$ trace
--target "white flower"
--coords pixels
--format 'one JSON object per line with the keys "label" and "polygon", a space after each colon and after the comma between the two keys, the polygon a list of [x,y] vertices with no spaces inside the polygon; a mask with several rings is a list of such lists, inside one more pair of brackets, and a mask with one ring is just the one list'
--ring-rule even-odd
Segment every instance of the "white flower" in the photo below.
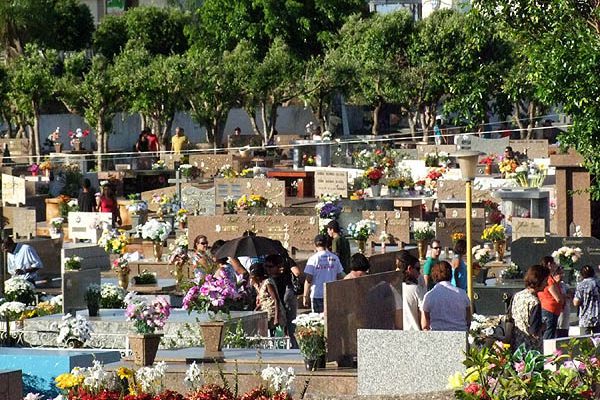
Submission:
{"label": "white flower", "polygon": [[14,319],[15,318],[26,310],[26,306],[24,303],[13,301],[7,302],[0,305],[0,315],[4,318]]}
{"label": "white flower", "polygon": [[142,226],[142,238],[147,239],[154,241],[165,241],[168,237],[171,231],[171,224],[167,222],[163,222],[156,220],[158,219],[151,219]]}
{"label": "white flower", "polygon": [[194,361],[188,368],[185,375],[184,382],[188,386],[193,390],[201,385],[203,380],[202,369]]}
{"label": "white flower", "polygon": [[25,400],[41,400],[43,399],[43,395],[36,393],[29,393],[22,399]]}
{"label": "white flower", "polygon": [[275,391],[279,393],[284,392],[291,393],[293,381],[295,380],[295,376],[294,369],[290,367],[287,371],[279,367],[275,367],[267,366],[267,368],[263,369],[261,373],[261,378],[269,383],[269,384]]}
{"label": "white flower", "polygon": [[62,344],[66,344],[71,339],[79,340],[84,343],[91,338],[91,333],[93,332],[93,328],[86,318],[80,315],[73,317],[70,313],[62,317],[62,322],[56,327],[59,329],[59,333],[57,337],[57,343]]}
{"label": "white flower", "polygon": [[163,379],[165,375],[167,367],[166,363],[162,360],[153,367],[144,367],[139,369],[136,373],[136,378],[141,387],[143,392],[153,394],[161,392],[163,387]]}

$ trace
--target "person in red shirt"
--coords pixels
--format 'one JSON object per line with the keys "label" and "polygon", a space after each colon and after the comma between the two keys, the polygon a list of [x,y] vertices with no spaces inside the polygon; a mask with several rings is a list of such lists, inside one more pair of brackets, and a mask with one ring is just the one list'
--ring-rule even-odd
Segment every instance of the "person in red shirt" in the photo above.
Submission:
{"label": "person in red shirt", "polygon": [[102,192],[100,197],[97,197],[97,208],[98,212],[110,213],[112,214],[113,226],[116,224],[121,225],[122,221],[120,215],[119,208],[116,197],[112,189],[109,185],[103,185],[102,188]]}
{"label": "person in red shirt", "polygon": [[563,268],[555,262],[553,258],[549,256],[544,256],[541,261],[543,266],[547,268],[550,273],[547,279],[547,285],[543,291],[538,292],[538,297],[541,304],[542,321],[545,325],[545,329],[543,333],[543,339],[553,339],[556,337],[557,323],[565,301],[565,293],[562,292],[560,282],[562,280]]}
{"label": "person in red shirt", "polygon": [[148,128],[146,128],[148,145],[148,149],[153,155],[157,157],[160,150],[160,143],[157,135],[154,133]]}

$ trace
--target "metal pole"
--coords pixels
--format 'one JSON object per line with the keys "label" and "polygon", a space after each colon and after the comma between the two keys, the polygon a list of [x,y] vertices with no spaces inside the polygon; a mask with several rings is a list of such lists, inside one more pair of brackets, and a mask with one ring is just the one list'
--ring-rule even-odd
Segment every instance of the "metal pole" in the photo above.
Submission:
{"label": "metal pole", "polygon": [[473,293],[472,250],[472,182],[470,178],[466,182],[466,234],[467,252],[466,256],[467,270],[467,293],[469,298],[471,302],[471,307],[473,307]]}

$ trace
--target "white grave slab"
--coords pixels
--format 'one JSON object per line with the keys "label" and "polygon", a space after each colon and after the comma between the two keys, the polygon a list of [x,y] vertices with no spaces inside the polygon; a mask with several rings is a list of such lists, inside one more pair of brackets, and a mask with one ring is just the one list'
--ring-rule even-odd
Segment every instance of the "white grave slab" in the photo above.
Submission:
{"label": "white grave slab", "polygon": [[513,217],[511,221],[512,225],[512,240],[515,241],[522,237],[545,237],[545,219],[529,218],[523,218]]}
{"label": "white grave slab", "polygon": [[26,201],[26,179],[20,178],[10,175],[2,174],[2,201],[3,205],[9,204],[16,205],[25,205]]}
{"label": "white grave slab", "polygon": [[112,214],[110,213],[71,212],[68,213],[68,228],[69,236],[74,242],[77,240],[91,240],[92,243],[96,244],[102,233],[102,225],[105,224],[112,225]]}
{"label": "white grave slab", "polygon": [[330,171],[327,169],[315,170],[315,188],[314,186],[315,197],[318,197],[324,194],[336,195],[344,198],[348,198],[348,172],[344,171]]}

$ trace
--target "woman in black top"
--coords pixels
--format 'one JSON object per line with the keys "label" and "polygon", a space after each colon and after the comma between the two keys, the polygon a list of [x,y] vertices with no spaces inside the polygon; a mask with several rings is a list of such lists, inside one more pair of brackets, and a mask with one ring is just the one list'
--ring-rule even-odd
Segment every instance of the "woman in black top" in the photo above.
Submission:
{"label": "woman in black top", "polygon": [[82,189],[78,197],[78,203],[79,211],[84,212],[94,212],[96,207],[95,193],[91,190],[91,184],[90,180],[86,178],[82,183]]}

